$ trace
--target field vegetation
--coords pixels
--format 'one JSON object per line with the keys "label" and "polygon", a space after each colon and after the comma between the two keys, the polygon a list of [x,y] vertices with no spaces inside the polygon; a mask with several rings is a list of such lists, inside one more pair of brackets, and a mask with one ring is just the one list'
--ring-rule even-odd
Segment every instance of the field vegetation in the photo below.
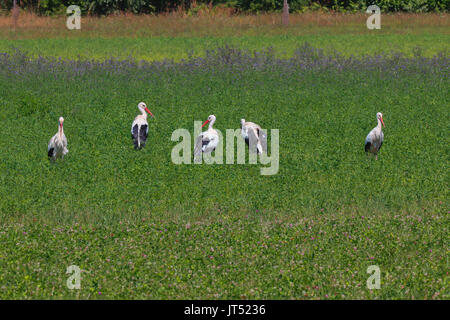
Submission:
{"label": "field vegetation", "polygon": [[200,56],[207,50],[227,45],[232,45],[243,49],[260,51],[271,47],[277,57],[291,57],[297,48],[306,43],[332,54],[336,51],[347,56],[354,55],[358,56],[397,52],[412,56],[418,49],[423,56],[430,57],[440,52],[448,50],[450,24],[448,14],[414,14],[402,13],[382,15],[382,30],[368,30],[366,26],[367,14],[319,13],[290,14],[290,26],[282,26],[280,14],[240,15],[232,15],[222,12],[197,16],[187,16],[182,11],[154,16],[125,14],[100,18],[88,16],[82,17],[81,30],[67,30],[65,17],[42,17],[24,13],[19,16],[17,28],[13,28],[11,17],[0,17],[0,51],[11,53],[18,49],[32,57],[49,56],[65,58],[104,59],[111,58],[156,60],[171,59],[179,60],[186,59],[191,55]]}
{"label": "field vegetation", "polygon": [[[177,0],[170,1],[150,0],[30,0],[16,1],[19,7],[26,10],[35,12],[41,15],[49,15],[64,14],[67,7],[71,5],[79,6],[83,14],[107,15],[119,12],[129,12],[137,14],[158,14],[176,11],[191,15],[195,15],[220,11],[224,11],[228,13],[243,13],[280,12],[284,4],[284,0],[276,0],[272,1],[262,0]],[[290,13],[302,13],[308,11],[321,11],[357,12],[365,9],[375,3],[371,0],[287,0]],[[418,1],[408,0],[380,0],[376,3],[383,12],[413,12],[417,13],[432,12],[448,12],[450,8],[448,1],[444,0],[422,0]],[[0,10],[8,11],[12,9],[14,0],[5,0],[0,5]]]}
{"label": "field vegetation", "polygon": [[[261,299],[340,299],[344,298],[431,299],[448,298],[448,150],[449,56],[444,53],[430,57],[393,54],[352,57],[327,54],[306,44],[297,48],[290,58],[278,58],[270,49],[252,52],[228,45],[179,62],[168,60],[155,62],[114,59],[100,61],[81,59],[70,60],[44,57],[31,59],[21,52],[0,54],[0,151],[2,158],[0,165],[0,298],[46,298]],[[180,127],[193,131],[193,120],[205,120],[209,114],[217,115],[217,129],[238,128],[240,117],[262,124],[263,128],[280,130],[280,170],[275,176],[260,176],[260,165],[176,165],[171,162],[171,133]],[[134,151],[129,131],[138,101],[145,101],[156,118],[150,120],[150,136],[146,148],[139,152]],[[363,149],[365,135],[376,125],[375,113],[381,111],[385,115],[385,140],[378,161],[366,158]],[[70,152],[63,161],[48,162],[46,151],[48,139],[56,132],[58,116],[64,117]],[[80,290],[68,290],[66,268],[70,265],[78,265],[83,270]],[[369,265],[378,265],[382,273],[381,290],[367,290],[367,269]]]}
{"label": "field vegetation", "polygon": [[[65,1],[24,1],[16,25],[9,14],[0,16],[0,265],[0,299],[448,299],[449,213],[449,47],[450,40],[448,8],[440,1],[382,1],[382,30],[367,30],[365,9],[350,1],[320,1],[321,6],[301,7],[316,1],[291,1],[289,26],[282,25],[279,1],[264,2],[267,7],[258,7],[260,1],[235,1],[227,7],[217,2],[172,2],[174,7],[121,8],[137,1],[89,1],[99,6],[88,8],[82,0],[82,30],[66,29]],[[172,131],[183,127],[193,133],[193,121],[204,121],[211,114],[217,115],[216,129],[239,129],[241,117],[259,124],[266,129],[280,129],[280,163],[277,175],[261,176],[261,164],[176,165],[171,161]],[[149,139],[143,151],[134,150],[129,131],[140,101],[144,101],[156,117],[149,120]],[[47,157],[47,141],[56,133],[59,116],[64,116],[69,153],[63,161],[50,162]],[[364,138],[376,124],[376,112],[383,112],[385,140],[377,162],[364,154]],[[73,264],[82,268],[81,290],[68,290],[66,268]],[[367,289],[368,266],[377,265],[381,271],[381,290]],[[150,12],[156,15],[131,14]]]}

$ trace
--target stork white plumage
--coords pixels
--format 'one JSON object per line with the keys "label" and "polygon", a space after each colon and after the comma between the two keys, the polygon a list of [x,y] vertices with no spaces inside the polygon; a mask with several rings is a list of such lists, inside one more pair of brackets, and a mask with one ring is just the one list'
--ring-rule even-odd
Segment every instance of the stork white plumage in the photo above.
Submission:
{"label": "stork white plumage", "polygon": [[148,136],[148,130],[147,113],[154,117],[150,110],[149,110],[144,102],[140,102],[138,105],[138,109],[140,110],[141,114],[135,117],[131,127],[131,135],[135,148],[136,149],[140,149],[144,147]]}
{"label": "stork white plumage", "polygon": [[58,132],[51,138],[48,144],[48,156],[50,160],[55,160],[59,157],[64,158],[64,157],[69,151],[67,148],[67,139],[64,133],[63,126],[64,118],[60,116],[59,121]]}
{"label": "stork white plumage", "polygon": [[250,151],[255,152],[255,149],[257,154],[261,154],[265,151],[267,154],[267,137],[265,133],[264,133],[259,125],[252,122],[246,122],[245,119],[241,119],[241,134],[249,148]]}
{"label": "stork white plumage", "polygon": [[204,127],[208,122],[209,124],[208,130],[201,133],[197,138],[194,150],[194,158],[198,158],[202,153],[210,153],[215,150],[219,142],[219,136],[217,132],[213,127],[214,122],[215,124],[216,118],[214,115],[210,115],[207,120],[203,123],[202,127]]}
{"label": "stork white plumage", "polygon": [[385,124],[384,126],[383,116],[381,112],[378,112],[376,116],[377,116],[378,125],[370,131],[370,132],[367,136],[365,142],[365,150],[366,154],[371,153],[375,155],[376,161],[378,158],[378,153],[383,143],[384,139],[384,135],[382,131],[382,125],[384,128]]}

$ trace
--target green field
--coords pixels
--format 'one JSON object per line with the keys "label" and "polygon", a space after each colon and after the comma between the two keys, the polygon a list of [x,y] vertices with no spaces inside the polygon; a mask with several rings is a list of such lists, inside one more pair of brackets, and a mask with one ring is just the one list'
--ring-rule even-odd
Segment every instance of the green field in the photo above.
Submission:
{"label": "green field", "polygon": [[292,35],[225,37],[180,37],[120,38],[52,38],[11,40],[5,39],[0,40],[0,51],[12,53],[17,49],[34,57],[40,56],[51,56],[71,59],[82,58],[106,59],[112,57],[125,59],[131,57],[135,59],[156,60],[171,59],[178,60],[188,58],[189,54],[196,55],[203,55],[206,50],[226,45],[232,45],[246,50],[259,51],[271,47],[280,58],[291,57],[295,50],[306,42],[314,47],[321,48],[328,53],[338,52],[347,56],[354,55],[359,56],[395,52],[400,52],[410,56],[418,49],[427,57],[448,50],[450,35],[437,33],[426,34],[342,34],[304,35],[300,36]]}
{"label": "green field", "polygon": [[[15,46],[35,58],[39,55],[81,59],[68,66],[18,56],[0,56],[0,154],[0,298],[5,299],[322,299],[448,299],[449,210],[448,165],[449,152],[448,35],[367,35],[341,35],[220,38],[62,39],[0,40],[1,51],[12,53]],[[174,165],[171,160],[172,131],[182,127],[193,133],[194,121],[205,121],[209,114],[216,114],[216,129],[238,129],[241,117],[280,132],[280,171],[274,176],[260,176],[261,164]],[[362,67],[340,70],[310,67],[287,72],[265,48],[273,46],[276,58],[291,57],[304,41],[329,53],[334,49],[346,56],[401,51],[408,56],[417,55],[404,66],[393,57],[390,71]],[[263,52],[262,69],[247,67],[234,55],[212,56],[202,68],[187,64],[133,65],[135,59],[189,58],[189,51],[196,56],[206,56],[204,50],[226,45]],[[156,118],[149,120],[149,141],[142,151],[134,151],[129,131],[140,101],[145,101]],[[364,154],[364,138],[375,125],[377,111],[384,112],[385,140],[377,162]],[[64,116],[69,153],[64,160],[51,163],[47,158],[47,142],[56,133],[58,116]],[[82,270],[81,290],[68,290],[66,268],[77,264]],[[381,271],[381,290],[368,290],[366,284],[368,266],[377,264]],[[103,59],[111,56],[130,60],[86,68],[85,58]],[[424,59],[441,52],[440,60]],[[421,70],[421,63],[435,66]]]}

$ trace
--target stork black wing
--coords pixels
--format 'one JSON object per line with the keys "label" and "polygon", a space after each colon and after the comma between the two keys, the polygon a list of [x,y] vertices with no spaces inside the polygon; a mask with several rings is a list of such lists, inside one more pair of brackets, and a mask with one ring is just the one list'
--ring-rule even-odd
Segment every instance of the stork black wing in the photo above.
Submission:
{"label": "stork black wing", "polygon": [[144,147],[148,136],[148,130],[147,132],[148,126],[146,125],[142,125],[140,128],[139,132],[141,148]]}
{"label": "stork black wing", "polygon": [[138,142],[139,128],[138,124],[137,123],[133,128],[132,133],[132,137],[134,144],[134,145],[137,150],[138,146]]}
{"label": "stork black wing", "polygon": [[367,141],[365,144],[365,151],[366,153],[370,151],[371,143]]}
{"label": "stork black wing", "polygon": [[54,148],[50,148],[48,151],[48,157],[51,158],[53,157],[54,152]]}
{"label": "stork black wing", "polygon": [[210,140],[205,140],[207,139],[203,140],[202,141],[202,147],[209,144]]}

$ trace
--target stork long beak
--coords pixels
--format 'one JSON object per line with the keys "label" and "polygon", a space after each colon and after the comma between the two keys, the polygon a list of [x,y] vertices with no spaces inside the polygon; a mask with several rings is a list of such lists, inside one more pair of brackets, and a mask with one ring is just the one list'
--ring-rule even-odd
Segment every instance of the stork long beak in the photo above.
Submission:
{"label": "stork long beak", "polygon": [[382,116],[380,119],[383,126],[384,128],[385,126]]}
{"label": "stork long beak", "polygon": [[203,123],[202,128],[210,121],[210,120],[207,120]]}
{"label": "stork long beak", "polygon": [[154,118],[154,117],[150,110],[149,110],[146,106],[145,111],[148,112],[151,116],[152,117]]}

